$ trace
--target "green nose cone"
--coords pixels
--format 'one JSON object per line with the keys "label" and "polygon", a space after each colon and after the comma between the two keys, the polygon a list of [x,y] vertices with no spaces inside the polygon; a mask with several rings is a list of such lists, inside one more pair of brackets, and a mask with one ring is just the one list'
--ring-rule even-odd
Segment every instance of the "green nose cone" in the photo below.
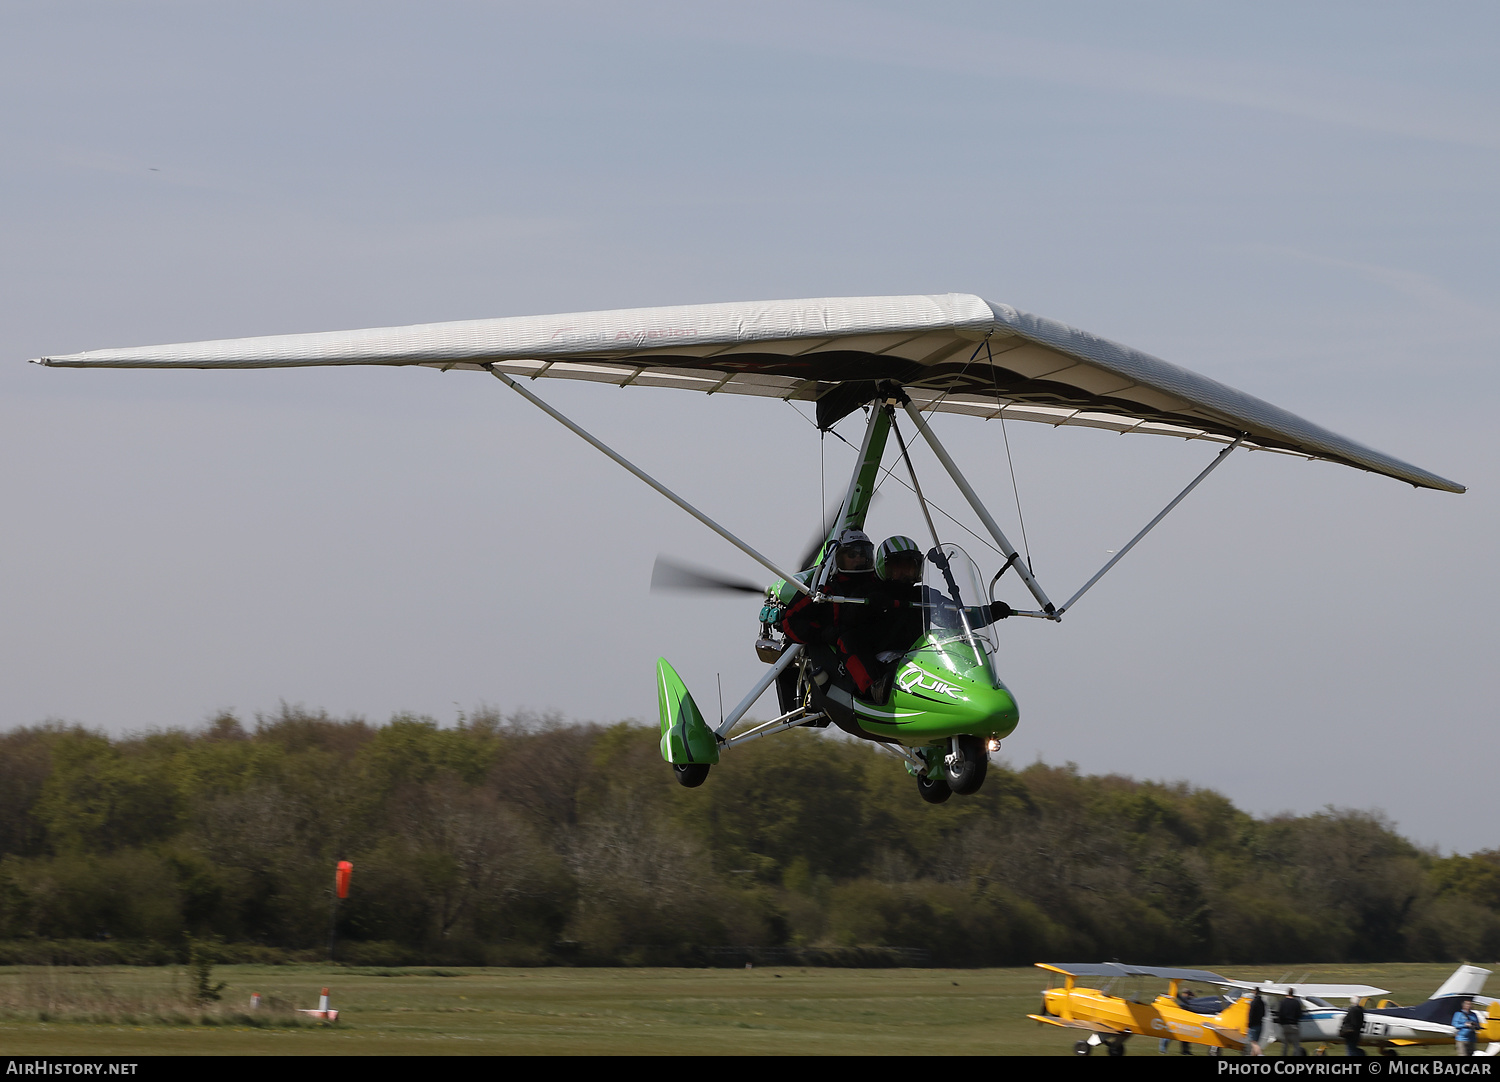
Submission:
{"label": "green nose cone", "polygon": [[1006,737],[1013,732],[1019,721],[1019,708],[1011,692],[1002,684],[998,688],[977,682],[970,690],[971,704],[976,712],[983,711],[985,720],[980,728],[974,731],[978,734],[992,736],[998,739]]}
{"label": "green nose cone", "polygon": [[1015,730],[1019,720],[1019,709],[1011,691],[993,677],[988,666],[965,647],[950,645],[942,649],[931,648],[915,651],[897,671],[890,701],[882,706],[859,706],[860,723],[867,730],[909,743],[965,735],[1002,739]]}

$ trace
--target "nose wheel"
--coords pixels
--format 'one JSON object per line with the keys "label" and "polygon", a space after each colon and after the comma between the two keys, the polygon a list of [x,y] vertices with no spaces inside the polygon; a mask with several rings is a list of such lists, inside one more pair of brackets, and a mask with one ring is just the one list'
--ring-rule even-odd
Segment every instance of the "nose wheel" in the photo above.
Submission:
{"label": "nose wheel", "polygon": [[943,763],[948,785],[952,792],[959,795],[968,795],[978,791],[986,778],[989,758],[985,744],[980,738],[973,736],[957,736],[950,741],[950,751],[944,756]]}

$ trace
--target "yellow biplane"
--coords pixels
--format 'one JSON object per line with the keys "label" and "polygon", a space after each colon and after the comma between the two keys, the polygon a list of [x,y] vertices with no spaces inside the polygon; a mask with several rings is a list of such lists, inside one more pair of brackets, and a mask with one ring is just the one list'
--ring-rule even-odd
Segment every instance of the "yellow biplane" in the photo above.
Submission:
{"label": "yellow biplane", "polygon": [[[1110,1056],[1124,1055],[1126,1041],[1135,1034],[1208,1047],[1210,1055],[1222,1055],[1225,1049],[1242,1050],[1245,1044],[1250,1000],[1248,994],[1191,996],[1191,984],[1229,988],[1231,981],[1211,971],[1126,965],[1118,963],[1080,964],[1036,963],[1039,968],[1061,976],[1063,984],[1050,986],[1044,993],[1042,1013],[1027,1015],[1036,1022],[1089,1032],[1090,1036],[1075,1042],[1074,1053],[1088,1056],[1096,1046],[1103,1046]],[[1080,986],[1078,978],[1088,978],[1099,987]],[[1159,990],[1162,980],[1168,982],[1165,992]]]}

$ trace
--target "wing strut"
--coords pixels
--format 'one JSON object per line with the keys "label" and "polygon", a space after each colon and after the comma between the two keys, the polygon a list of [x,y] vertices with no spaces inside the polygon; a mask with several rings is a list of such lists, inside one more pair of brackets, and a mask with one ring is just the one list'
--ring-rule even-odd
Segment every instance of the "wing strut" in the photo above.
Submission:
{"label": "wing strut", "polygon": [[1222,449],[1212,462],[1127,544],[1121,549],[1056,612],[1059,617],[1068,610],[1087,591],[1171,511],[1234,450],[1245,440],[1244,434]]}
{"label": "wing strut", "polygon": [[927,424],[918,408],[909,400],[903,404],[915,425],[1006,557],[1015,563],[1016,570],[1042,609],[1042,616],[1056,621],[1060,616],[1038,582],[1034,578],[1028,565],[1009,542],[994,519]]}
{"label": "wing strut", "polygon": [[783,569],[673,492],[669,489],[496,368],[493,364],[485,364],[486,369],[495,377],[670,500],[746,554],[802,593],[811,594],[811,590],[797,578],[795,573]]}
{"label": "wing strut", "polygon": [[761,678],[736,707],[715,728],[715,735],[721,740],[725,739],[730,730],[737,724],[760,697],[776,680],[784,670],[798,658],[803,650],[803,645],[794,643],[787,647],[769,671],[765,674]]}

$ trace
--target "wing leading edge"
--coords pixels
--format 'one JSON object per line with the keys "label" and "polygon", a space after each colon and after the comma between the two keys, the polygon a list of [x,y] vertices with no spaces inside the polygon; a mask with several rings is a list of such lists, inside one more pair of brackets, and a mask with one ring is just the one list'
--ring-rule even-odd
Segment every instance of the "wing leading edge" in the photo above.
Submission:
{"label": "wing leading edge", "polygon": [[625,386],[653,386],[817,402],[845,383],[891,379],[900,382],[923,410],[1228,442],[1244,434],[1247,446],[1337,462],[1429,488],[1463,493],[1465,486],[1333,433],[1274,405],[1176,365],[1095,335],[968,294],[729,303],[506,318],[91,351],[36,359],[43,366],[89,368],[255,368],[342,365],[413,365],[480,370],[490,364],[514,376],[579,379]]}

